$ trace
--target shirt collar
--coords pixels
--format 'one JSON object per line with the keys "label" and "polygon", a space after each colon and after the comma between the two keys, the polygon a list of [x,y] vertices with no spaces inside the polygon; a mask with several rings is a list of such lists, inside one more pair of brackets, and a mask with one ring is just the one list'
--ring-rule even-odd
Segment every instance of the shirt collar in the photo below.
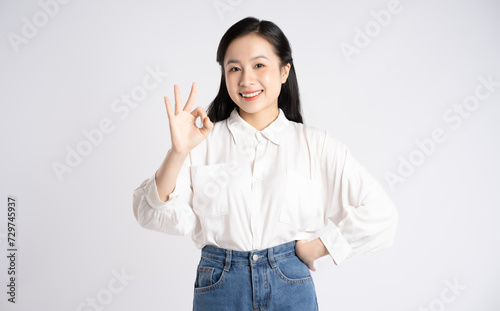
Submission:
{"label": "shirt collar", "polygon": [[[231,133],[235,143],[236,144],[251,135],[255,135],[259,131],[252,126],[243,119],[239,114],[236,107],[235,107],[226,121],[227,126]],[[277,118],[268,126],[260,132],[262,135],[274,143],[279,145],[281,139],[287,131],[286,130],[290,122],[286,117],[284,113],[281,108],[277,108],[279,109],[279,114]]]}

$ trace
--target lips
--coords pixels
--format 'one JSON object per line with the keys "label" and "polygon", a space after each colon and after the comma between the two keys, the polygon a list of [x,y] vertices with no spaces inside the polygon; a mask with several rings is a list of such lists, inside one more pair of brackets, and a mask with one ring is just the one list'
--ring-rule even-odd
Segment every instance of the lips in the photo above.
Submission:
{"label": "lips", "polygon": [[241,96],[246,99],[257,97],[259,95],[264,91],[262,90],[257,90],[253,91],[249,91],[240,93],[240,97]]}

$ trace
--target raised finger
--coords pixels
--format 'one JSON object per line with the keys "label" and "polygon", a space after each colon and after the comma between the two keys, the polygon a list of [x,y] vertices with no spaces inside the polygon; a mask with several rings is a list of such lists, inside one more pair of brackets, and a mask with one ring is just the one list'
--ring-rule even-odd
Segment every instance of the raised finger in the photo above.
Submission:
{"label": "raised finger", "polygon": [[174,85],[175,104],[175,114],[177,115],[182,109],[182,104],[179,87],[178,85]]}
{"label": "raised finger", "polygon": [[197,86],[196,82],[193,82],[190,94],[189,95],[186,105],[184,108],[185,111],[189,112],[191,111],[194,104],[197,92]]}
{"label": "raised finger", "polygon": [[168,97],[164,97],[165,105],[169,119],[172,117],[173,113],[171,105],[169,100]]}

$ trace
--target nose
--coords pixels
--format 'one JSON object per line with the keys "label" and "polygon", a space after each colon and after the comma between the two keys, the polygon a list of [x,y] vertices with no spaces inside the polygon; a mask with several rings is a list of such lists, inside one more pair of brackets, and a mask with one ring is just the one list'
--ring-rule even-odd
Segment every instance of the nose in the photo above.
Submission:
{"label": "nose", "polygon": [[244,69],[242,72],[240,81],[239,85],[243,87],[256,84],[255,83],[255,76],[252,70]]}

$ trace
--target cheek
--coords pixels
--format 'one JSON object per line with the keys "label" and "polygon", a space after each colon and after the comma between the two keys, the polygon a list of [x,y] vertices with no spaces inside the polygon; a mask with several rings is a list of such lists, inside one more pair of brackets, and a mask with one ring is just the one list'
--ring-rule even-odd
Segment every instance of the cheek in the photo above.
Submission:
{"label": "cheek", "polygon": [[226,75],[225,80],[226,87],[230,95],[232,92],[234,87],[233,86],[233,82],[232,82],[230,77],[229,80],[227,76]]}
{"label": "cheek", "polygon": [[263,83],[265,83],[265,87],[267,88],[269,94],[270,93],[277,95],[275,96],[279,95],[279,93],[281,89],[281,78],[277,73],[273,72],[273,74],[268,75],[263,78]]}
{"label": "cheek", "polygon": [[225,81],[226,87],[230,97],[233,101],[236,101],[238,94],[237,88],[236,87],[234,83],[236,82],[230,80],[232,79],[230,77],[228,80],[226,76]]}

